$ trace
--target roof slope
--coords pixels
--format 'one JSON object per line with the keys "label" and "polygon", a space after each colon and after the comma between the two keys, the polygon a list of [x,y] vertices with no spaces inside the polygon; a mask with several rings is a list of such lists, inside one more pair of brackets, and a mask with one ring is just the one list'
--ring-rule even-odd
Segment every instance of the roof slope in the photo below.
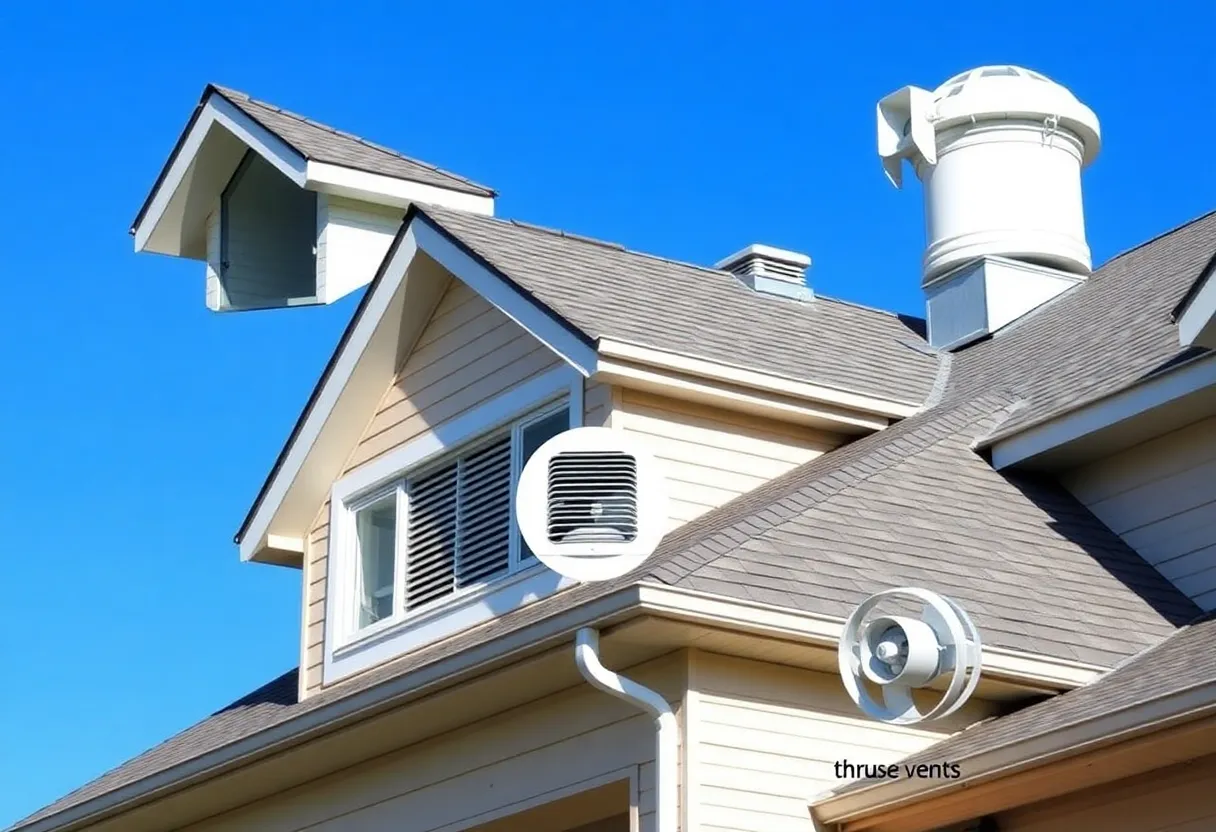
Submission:
{"label": "roof slope", "polygon": [[[908,757],[905,762],[910,765],[947,759],[957,762],[1016,743],[1020,743],[1085,723],[1090,720],[1203,685],[1216,684],[1216,613],[1208,613],[1088,685],[1051,698],[1010,714],[977,724]],[[845,793],[888,781],[858,780],[837,791]]]}
{"label": "roof slope", "polygon": [[398,152],[267,103],[255,100],[243,92],[215,85],[208,85],[204,97],[213,90],[308,159],[329,163],[466,193],[494,197],[494,190],[456,174],[442,170],[432,165],[403,155]]}
{"label": "roof slope", "polygon": [[[613,581],[576,586],[367,672],[302,702],[297,700],[295,671],[286,675],[22,821],[16,829],[418,669],[643,580],[844,617],[852,605],[874,591],[911,582],[949,594],[963,602],[990,644],[1107,666],[1163,638],[1199,610],[1063,490],[1048,481],[1008,477],[993,470],[970,449],[970,443],[1011,411],[1010,398],[992,394],[958,406],[928,411],[824,455],[673,531],[642,569]],[[1088,635],[1113,619],[1129,623],[1121,632],[1106,628],[1101,639]],[[1028,599],[1025,587],[1033,581],[1042,598]]]}
{"label": "roof slope", "polygon": [[1007,436],[1117,392],[1178,361],[1205,351],[1180,349],[1172,311],[1216,256],[1216,212],[1211,212],[1111,260],[1080,285],[989,340],[961,352],[955,359],[950,398],[963,399],[996,385],[1025,399],[1027,406],[999,429],[992,439]]}
{"label": "roof slope", "polygon": [[621,246],[514,222],[428,206],[423,211],[473,251],[589,337],[614,339],[824,386],[919,405],[932,387],[938,362],[917,330],[923,322],[823,297],[805,303],[755,292],[729,272],[682,263],[627,250]]}

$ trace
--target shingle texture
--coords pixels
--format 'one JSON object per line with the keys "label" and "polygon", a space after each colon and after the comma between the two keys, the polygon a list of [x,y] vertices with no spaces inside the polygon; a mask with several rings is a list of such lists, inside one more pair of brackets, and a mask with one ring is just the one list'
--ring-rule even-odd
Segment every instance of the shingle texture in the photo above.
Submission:
{"label": "shingle texture", "polygon": [[730,273],[633,252],[619,246],[512,222],[427,206],[424,211],[467,246],[587,336],[619,340],[848,391],[919,405],[932,386],[939,360],[927,351],[918,330],[923,322],[821,297],[805,303],[755,292]]}
{"label": "shingle texture", "polygon": [[[294,671],[19,823],[44,818],[384,683],[643,580],[842,617],[863,597],[881,588],[912,583],[949,594],[967,607],[990,644],[1108,667],[1160,641],[1200,611],[1055,482],[1035,476],[994,471],[974,448],[975,441],[1062,411],[1126,385],[1178,354],[1168,313],[1216,250],[1216,215],[1208,215],[1114,260],[1084,285],[995,339],[954,356],[951,381],[940,404],[807,463],[672,532],[643,569],[614,581],[575,587],[423,649],[299,702]],[[757,297],[726,273],[671,262],[531,227],[426,208],[433,222],[591,338],[607,336],[775,371],[797,379],[919,401],[931,391],[942,361],[915,348],[918,337],[896,317],[822,299],[807,304]],[[1207,630],[1196,627],[1175,637],[1091,687],[1039,706],[1052,722],[1161,689],[1147,678],[1170,670]],[[974,743],[984,730],[999,738],[1038,729],[1034,718],[1017,714],[948,742]]]}
{"label": "shingle texture", "polygon": [[276,135],[306,158],[456,191],[485,196],[495,196],[492,189],[351,134],[333,128],[267,103],[253,99],[243,92],[213,85],[208,89],[213,89],[265,128]]}
{"label": "shingle texture", "polygon": [[1211,263],[1216,250],[1216,215],[1214,211],[1116,258],[1076,288],[987,341],[957,355],[950,396],[960,400],[997,385],[1025,400],[1026,406],[994,434],[995,439],[1040,423],[1119,391],[1202,350],[1181,350],[1172,310]]}
{"label": "shingle texture", "polygon": [[[966,765],[965,761],[978,755],[1079,725],[1087,721],[1203,685],[1216,684],[1216,614],[1207,614],[1088,685],[999,718],[975,725],[908,758],[907,764],[948,760]],[[876,781],[858,781],[840,790],[847,793],[871,785]]]}

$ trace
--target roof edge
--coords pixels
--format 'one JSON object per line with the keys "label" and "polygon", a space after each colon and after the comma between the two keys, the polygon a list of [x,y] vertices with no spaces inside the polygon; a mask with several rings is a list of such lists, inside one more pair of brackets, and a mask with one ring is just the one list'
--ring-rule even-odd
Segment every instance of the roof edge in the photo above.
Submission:
{"label": "roof edge", "polygon": [[[900,778],[851,789],[852,784],[823,794],[811,801],[811,811],[820,822],[836,824],[880,816],[892,820],[904,813],[921,813],[930,803],[968,789],[1061,762],[1151,733],[1216,715],[1216,682],[1205,682],[1071,725],[1022,740],[1017,740],[971,756],[950,760],[968,773],[963,777],[945,782],[931,779]],[[985,808],[974,806],[967,811],[985,813]]]}

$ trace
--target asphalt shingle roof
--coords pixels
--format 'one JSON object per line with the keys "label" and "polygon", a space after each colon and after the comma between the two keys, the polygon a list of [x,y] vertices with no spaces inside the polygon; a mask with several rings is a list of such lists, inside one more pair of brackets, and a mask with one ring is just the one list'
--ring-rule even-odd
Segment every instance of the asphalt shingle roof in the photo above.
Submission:
{"label": "asphalt shingle roof", "polygon": [[[906,763],[937,762],[947,759],[957,762],[1013,744],[1048,735],[1118,711],[1200,686],[1216,683],[1216,613],[1210,613],[1197,619],[1088,685],[1051,698],[1010,714],[974,725],[907,758]],[[858,780],[839,792],[855,791],[880,781]]]}
{"label": "asphalt shingle roof", "polygon": [[1181,350],[1172,313],[1181,298],[1212,263],[1216,250],[1216,212],[1209,213],[1115,258],[1095,272],[1090,279],[988,340],[956,355],[949,397],[963,399],[996,385],[1021,397],[1026,405],[990,439],[1001,438],[1056,417],[1124,389],[1203,350]]}
{"label": "asphalt shingle roof", "polygon": [[[299,702],[293,671],[19,823],[19,828],[460,652],[643,580],[843,617],[856,602],[877,589],[912,583],[947,593],[965,605],[992,645],[1107,666],[1157,643],[1199,610],[1051,479],[993,470],[973,448],[976,439],[1059,412],[1125,385],[1177,353],[1162,322],[1216,248],[1216,215],[1209,215],[1118,258],[1079,288],[997,337],[957,355],[946,400],[928,410],[809,462],[672,532],[643,569],[614,581],[574,587],[403,657]],[[612,337],[863,392],[921,401],[933,390],[941,360],[925,351],[911,326],[891,315],[820,298],[805,304],[756,295],[727,273],[673,262],[546,230],[428,207],[425,212],[465,245],[590,337]],[[1140,684],[1129,675],[1141,658],[1103,679],[1127,680],[1119,696],[1132,696]],[[1059,702],[1096,702],[1086,689],[1058,698]],[[1173,650],[1192,636],[1177,636],[1158,649]]]}
{"label": "asphalt shingle roof", "polygon": [[616,245],[515,222],[427,206],[423,210],[467,246],[592,339],[604,337],[701,358],[797,380],[916,405],[923,402],[933,383],[939,360],[927,350],[920,332],[923,322],[824,297],[806,303],[755,292],[729,272],[669,260],[632,251]]}
{"label": "asphalt shingle roof", "polygon": [[349,133],[344,132],[275,106],[252,98],[243,92],[211,84],[207,91],[213,90],[296,150],[305,158],[477,195],[494,196],[495,192],[490,188]]}

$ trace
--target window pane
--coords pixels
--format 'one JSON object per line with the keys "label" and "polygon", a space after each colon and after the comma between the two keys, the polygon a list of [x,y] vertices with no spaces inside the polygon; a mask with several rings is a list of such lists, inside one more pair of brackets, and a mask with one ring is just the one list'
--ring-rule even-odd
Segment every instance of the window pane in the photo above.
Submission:
{"label": "window pane", "polygon": [[[568,429],[570,420],[569,408],[565,407],[554,413],[524,427],[522,431],[521,469],[544,442]],[[521,536],[520,541],[520,558],[521,562],[535,557]]]}
{"label": "window pane", "polygon": [[396,494],[391,494],[356,512],[357,543],[360,573],[358,626],[362,628],[391,615],[393,611],[396,520]]}

